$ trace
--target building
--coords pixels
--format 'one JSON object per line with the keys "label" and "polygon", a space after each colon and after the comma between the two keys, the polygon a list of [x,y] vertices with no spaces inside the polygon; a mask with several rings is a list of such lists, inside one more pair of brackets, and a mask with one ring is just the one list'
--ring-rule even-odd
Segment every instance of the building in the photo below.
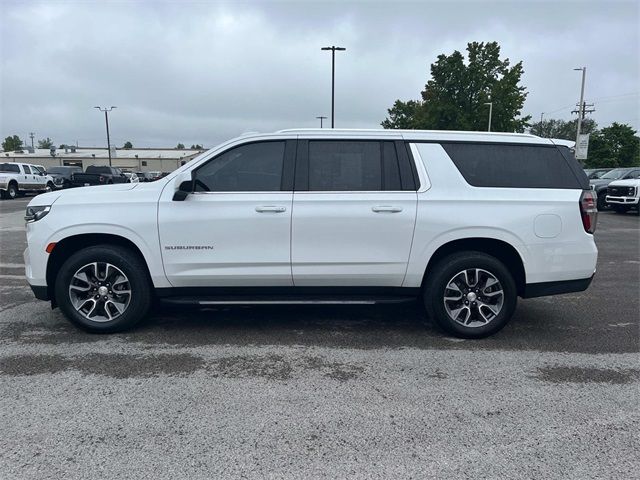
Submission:
{"label": "building", "polygon": [[[25,149],[21,152],[0,152],[0,162],[18,162],[42,165],[46,168],[57,166],[79,166],[85,169],[91,165],[108,165],[109,161],[107,148],[69,146],[61,149]],[[112,147],[112,166],[121,168],[125,171],[154,171],[171,172],[203,151],[201,150],[162,148],[139,148],[125,149]]]}

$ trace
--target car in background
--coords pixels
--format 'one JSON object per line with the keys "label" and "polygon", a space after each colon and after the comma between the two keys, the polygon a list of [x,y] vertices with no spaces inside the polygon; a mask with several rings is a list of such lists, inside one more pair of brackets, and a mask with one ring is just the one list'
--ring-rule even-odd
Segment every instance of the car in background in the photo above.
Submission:
{"label": "car in background", "polygon": [[162,178],[162,172],[160,171],[152,171],[148,173],[151,175],[151,180],[149,181],[155,181],[161,178]]}
{"label": "car in background", "polygon": [[151,172],[135,172],[135,173],[139,180],[139,182],[149,182],[154,180],[154,178]]}
{"label": "car in background", "polygon": [[613,169],[609,168],[597,168],[595,169],[584,169],[585,173],[586,173],[589,180],[596,179],[600,178],[603,175]]}
{"label": "car in background", "polygon": [[87,186],[104,185],[122,183],[128,183],[128,179],[119,168],[110,166],[92,166],[87,167],[86,171],[83,173],[74,173],[72,176],[71,182],[73,186]]}
{"label": "car in background", "polygon": [[57,166],[55,167],[51,167],[47,173],[51,176],[56,189],[69,188],[73,187],[71,179],[74,173],[83,173],[82,167],[76,166]]}
{"label": "car in background", "polygon": [[615,180],[620,180],[637,178],[640,173],[640,167],[629,167],[625,168],[615,168],[604,174],[599,179],[591,179],[590,182],[591,189],[594,190],[597,195],[597,206],[598,210],[604,210],[606,207],[606,198],[608,185]]}
{"label": "car in background", "polygon": [[53,190],[55,187],[52,180],[42,171],[30,164],[8,162],[4,163],[0,163],[0,197],[7,199],[14,199],[19,195],[23,195],[27,193],[41,193]]}
{"label": "car in background", "polygon": [[124,175],[129,179],[129,183],[139,183],[139,179],[137,175],[135,173],[131,172],[124,172]]}
{"label": "car in background", "polygon": [[636,214],[640,216],[640,171],[635,178],[629,178],[622,180],[613,181],[607,186],[606,203],[617,213],[625,213],[631,210],[635,210]]}

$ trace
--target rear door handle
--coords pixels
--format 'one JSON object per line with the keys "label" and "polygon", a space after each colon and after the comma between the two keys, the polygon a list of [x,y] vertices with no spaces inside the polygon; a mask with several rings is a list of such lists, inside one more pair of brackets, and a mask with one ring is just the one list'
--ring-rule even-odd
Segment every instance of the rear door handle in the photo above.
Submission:
{"label": "rear door handle", "polygon": [[390,206],[374,206],[373,208],[372,206],[372,211],[376,213],[395,213],[402,212],[402,207]]}
{"label": "rear door handle", "polygon": [[274,213],[281,213],[286,211],[286,207],[282,206],[257,206],[255,209],[256,212],[261,213],[265,213],[269,212]]}

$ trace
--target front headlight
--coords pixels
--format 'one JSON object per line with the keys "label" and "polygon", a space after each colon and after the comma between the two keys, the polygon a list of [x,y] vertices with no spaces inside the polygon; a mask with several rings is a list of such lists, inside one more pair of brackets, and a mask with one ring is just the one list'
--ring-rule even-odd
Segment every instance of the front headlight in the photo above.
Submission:
{"label": "front headlight", "polygon": [[629,187],[628,190],[628,196],[632,196],[631,197],[635,196],[635,187]]}
{"label": "front headlight", "polygon": [[32,206],[34,207],[29,206],[26,210],[26,213],[24,218],[27,223],[38,221],[48,214],[51,208],[50,206]]}

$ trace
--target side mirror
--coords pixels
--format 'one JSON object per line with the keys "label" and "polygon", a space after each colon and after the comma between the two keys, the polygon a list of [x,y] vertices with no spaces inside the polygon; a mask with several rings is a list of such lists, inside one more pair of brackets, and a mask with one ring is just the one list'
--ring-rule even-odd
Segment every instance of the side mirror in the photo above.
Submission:
{"label": "side mirror", "polygon": [[175,183],[178,187],[173,196],[173,201],[183,201],[187,198],[189,194],[193,192],[193,182],[191,172],[185,172],[176,178]]}
{"label": "side mirror", "polygon": [[40,176],[45,176],[46,174],[46,172],[41,171],[40,174]]}

